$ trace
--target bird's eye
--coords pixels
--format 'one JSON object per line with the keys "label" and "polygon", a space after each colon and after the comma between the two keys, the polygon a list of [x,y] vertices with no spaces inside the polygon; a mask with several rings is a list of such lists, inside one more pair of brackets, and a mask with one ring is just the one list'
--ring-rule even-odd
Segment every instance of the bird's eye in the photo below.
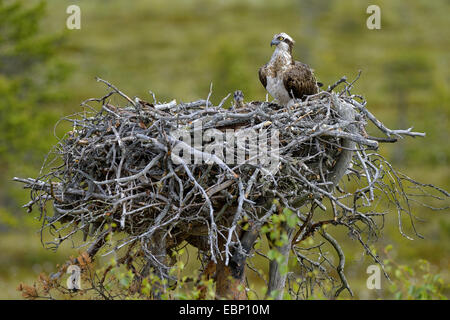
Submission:
{"label": "bird's eye", "polygon": [[279,35],[278,40],[283,41],[284,39],[281,35],[280,37]]}

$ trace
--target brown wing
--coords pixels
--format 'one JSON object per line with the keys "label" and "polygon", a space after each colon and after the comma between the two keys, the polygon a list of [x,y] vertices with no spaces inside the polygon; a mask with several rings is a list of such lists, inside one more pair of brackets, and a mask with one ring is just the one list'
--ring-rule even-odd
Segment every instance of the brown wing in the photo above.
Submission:
{"label": "brown wing", "polygon": [[306,95],[311,95],[317,93],[318,89],[317,82],[312,70],[307,65],[297,61],[284,73],[283,78],[283,82],[286,89],[292,98],[292,93],[295,98],[304,99]]}
{"label": "brown wing", "polygon": [[259,71],[259,77],[260,81],[264,87],[265,89],[267,85],[267,72],[268,74],[267,68],[267,64],[266,64],[260,68]]}

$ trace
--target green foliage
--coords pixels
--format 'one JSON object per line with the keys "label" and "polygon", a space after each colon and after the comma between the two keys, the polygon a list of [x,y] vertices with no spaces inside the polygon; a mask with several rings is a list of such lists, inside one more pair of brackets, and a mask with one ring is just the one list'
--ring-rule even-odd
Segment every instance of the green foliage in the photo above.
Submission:
{"label": "green foliage", "polygon": [[67,76],[70,70],[67,64],[62,62],[61,58],[56,58],[62,44],[62,34],[57,35],[45,33],[40,30],[40,24],[45,15],[46,3],[41,1],[34,5],[29,5],[21,1],[9,1],[1,0],[0,5],[0,131],[0,187],[4,191],[0,196],[0,208],[9,205],[3,211],[0,223],[5,223],[9,213],[5,211],[14,208],[17,212],[17,207],[23,200],[15,202],[4,200],[9,198],[17,199],[15,193],[10,192],[7,186],[13,174],[32,172],[42,163],[43,157],[49,150],[52,141],[51,129],[61,114],[55,109],[49,108],[48,104],[56,100],[61,100],[66,94],[59,91],[59,85]]}
{"label": "green foliage", "polygon": [[22,2],[0,1],[0,8],[0,59],[0,129],[3,134],[0,138],[0,161],[10,164],[11,160],[17,161],[18,154],[28,154],[44,150],[44,146],[48,148],[49,143],[48,139],[38,139],[38,132],[55,121],[55,116],[48,113],[38,108],[53,99],[57,83],[64,79],[67,73],[65,66],[60,62],[51,60],[55,55],[62,40],[61,35],[45,35],[39,32],[39,22],[44,17],[45,2],[40,2],[37,6],[27,7]]}
{"label": "green foliage", "polygon": [[[299,219],[293,211],[287,208],[280,209],[279,201],[275,199],[273,203],[277,205],[279,208],[280,213],[276,213],[271,216],[267,224],[264,225],[261,230],[261,234],[266,234],[270,240],[271,246],[267,253],[268,259],[276,261],[279,265],[280,274],[284,275],[288,273],[289,269],[288,261],[286,261],[286,257],[277,249],[283,246],[289,245],[289,239],[286,226],[292,228],[296,226],[299,221]],[[278,293],[274,291],[271,292],[271,297],[276,297]]]}
{"label": "green foliage", "polygon": [[[191,273],[187,276],[185,270],[185,264],[180,257],[184,255],[181,249],[175,257],[176,261],[171,268],[169,274],[171,280],[162,279],[151,269],[149,275],[143,279],[139,279],[139,273],[137,274],[134,266],[121,264],[117,260],[113,258],[101,265],[93,265],[90,261],[82,267],[82,279],[81,290],[76,292],[70,292],[65,287],[66,277],[61,277],[55,281],[49,286],[42,282],[41,275],[38,279],[32,286],[23,285],[19,290],[26,294],[31,289],[25,290],[23,288],[35,288],[36,295],[23,297],[30,299],[42,298],[46,299],[50,298],[75,299],[87,298],[92,299],[127,299],[131,300],[152,299],[172,300],[215,299],[215,288],[213,279],[207,279],[197,272]],[[47,280],[49,278],[43,274]]]}
{"label": "green foliage", "polygon": [[[285,209],[281,209],[281,213],[276,213],[271,216],[268,222],[261,229],[261,234],[267,234],[269,238],[276,247],[280,247],[288,243],[288,237],[284,227],[282,227],[286,224],[291,227],[295,226],[299,220],[295,213],[288,209],[284,208]],[[276,259],[277,255],[276,250],[269,250],[269,259]],[[279,204],[277,200],[274,200],[274,203]]]}
{"label": "green foliage", "polygon": [[[394,274],[394,278],[389,288],[395,299],[402,300],[416,300],[447,299],[445,292],[450,289],[450,285],[445,282],[441,274],[436,273],[429,261],[422,259],[420,259],[415,263],[412,266],[404,264],[397,264],[392,258],[388,258],[384,262],[387,272]],[[387,253],[392,249],[392,245],[385,248],[385,252]]]}

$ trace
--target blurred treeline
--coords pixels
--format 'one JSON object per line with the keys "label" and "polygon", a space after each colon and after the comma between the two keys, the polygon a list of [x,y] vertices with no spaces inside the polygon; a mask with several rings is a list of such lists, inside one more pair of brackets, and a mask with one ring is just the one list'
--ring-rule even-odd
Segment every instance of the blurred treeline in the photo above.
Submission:
{"label": "blurred treeline", "polygon": [[[394,146],[382,145],[383,153],[407,174],[422,181],[450,189],[448,126],[450,112],[449,71],[450,46],[448,13],[450,8],[448,0],[382,1],[279,0],[273,1],[243,0],[154,0],[150,1],[90,0],[70,1],[0,0],[0,297],[19,297],[14,288],[18,282],[33,278],[41,270],[51,271],[55,263],[62,262],[70,250],[53,254],[41,248],[39,235],[33,232],[41,225],[20,206],[27,202],[28,193],[10,181],[13,176],[36,177],[46,153],[67,127],[54,125],[62,116],[80,111],[79,103],[87,98],[103,96],[105,89],[93,79],[98,76],[111,82],[129,95],[152,101],[150,89],[160,101],[188,101],[206,97],[213,82],[212,100],[217,103],[228,93],[241,88],[247,100],[263,100],[267,94],[258,81],[257,70],[271,55],[270,41],[274,33],[287,32],[297,41],[294,50],[295,58],[313,67],[319,80],[327,86],[345,74],[350,80],[362,69],[362,74],[353,91],[367,98],[369,109],[390,127],[405,128],[413,125],[415,130],[428,133],[425,139],[407,139]],[[448,212],[434,212],[418,208],[415,213],[425,220],[416,226],[426,239],[410,241],[399,236],[395,212],[387,222],[379,247],[392,242],[397,260],[409,264],[420,258],[429,259],[436,270],[448,277],[450,228]],[[355,290],[359,297],[377,297],[375,293],[366,291],[364,284],[368,260],[364,260],[357,245],[348,240],[348,277],[361,291]],[[81,29],[69,31],[66,27],[66,9],[71,3],[81,7]],[[366,26],[366,9],[372,3],[381,7],[381,30],[369,30]]]}

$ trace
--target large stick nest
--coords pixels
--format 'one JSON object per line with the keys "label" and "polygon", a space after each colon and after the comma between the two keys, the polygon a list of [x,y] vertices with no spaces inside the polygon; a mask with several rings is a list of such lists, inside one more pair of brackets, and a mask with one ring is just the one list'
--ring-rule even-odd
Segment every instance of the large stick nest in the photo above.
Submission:
{"label": "large stick nest", "polygon": [[[323,199],[327,198],[332,202],[335,213],[334,223],[352,225],[357,218],[372,226],[372,215],[360,213],[359,208],[371,206],[377,185],[382,189],[384,170],[380,158],[373,158],[364,151],[377,149],[377,138],[369,138],[365,130],[367,118],[388,136],[423,135],[409,130],[393,131],[386,128],[366,109],[364,100],[349,93],[350,84],[340,93],[324,91],[289,106],[281,106],[274,103],[257,101],[244,103],[238,97],[230,108],[224,108],[226,98],[216,107],[208,99],[187,103],[149,103],[138,98],[132,99],[106,81],[99,79],[111,88],[107,95],[99,99],[89,99],[82,104],[83,111],[66,119],[73,127],[58,143],[47,160],[41,177],[37,179],[16,179],[32,189],[32,199],[28,207],[38,204],[43,217],[43,227],[50,227],[59,236],[52,244],[57,245],[80,230],[94,240],[104,237],[106,233],[116,230],[126,234],[118,248],[139,239],[151,255],[147,241],[159,233],[159,239],[176,244],[192,236],[207,236],[209,253],[213,259],[225,252],[218,245],[219,238],[226,241],[227,248],[238,239],[236,232],[238,222],[244,219],[251,224],[263,224],[274,211],[272,200],[277,198],[285,207],[298,208],[308,203],[323,207]],[[267,151],[270,167],[261,160],[261,154],[252,154],[252,140],[239,144],[239,136],[251,131],[268,136]],[[343,191],[339,197],[332,194],[343,174],[362,173],[366,181],[355,194]],[[206,135],[209,131],[222,136],[227,145],[222,144],[216,139],[195,145],[196,134]],[[54,215],[48,217],[45,204],[49,200],[53,201]],[[220,157],[231,148],[235,150],[231,158]],[[301,220],[311,223],[307,217],[298,212]],[[183,141],[176,136],[177,132],[185,133]],[[237,150],[243,152],[245,158],[238,159]],[[347,197],[352,197],[353,203],[342,201]],[[304,228],[302,236],[311,231]],[[349,213],[339,215],[338,210]],[[125,105],[121,107],[119,101],[124,101]],[[192,142],[186,141],[186,133]],[[396,139],[384,138],[388,142]],[[182,148],[182,153],[174,152]]]}

